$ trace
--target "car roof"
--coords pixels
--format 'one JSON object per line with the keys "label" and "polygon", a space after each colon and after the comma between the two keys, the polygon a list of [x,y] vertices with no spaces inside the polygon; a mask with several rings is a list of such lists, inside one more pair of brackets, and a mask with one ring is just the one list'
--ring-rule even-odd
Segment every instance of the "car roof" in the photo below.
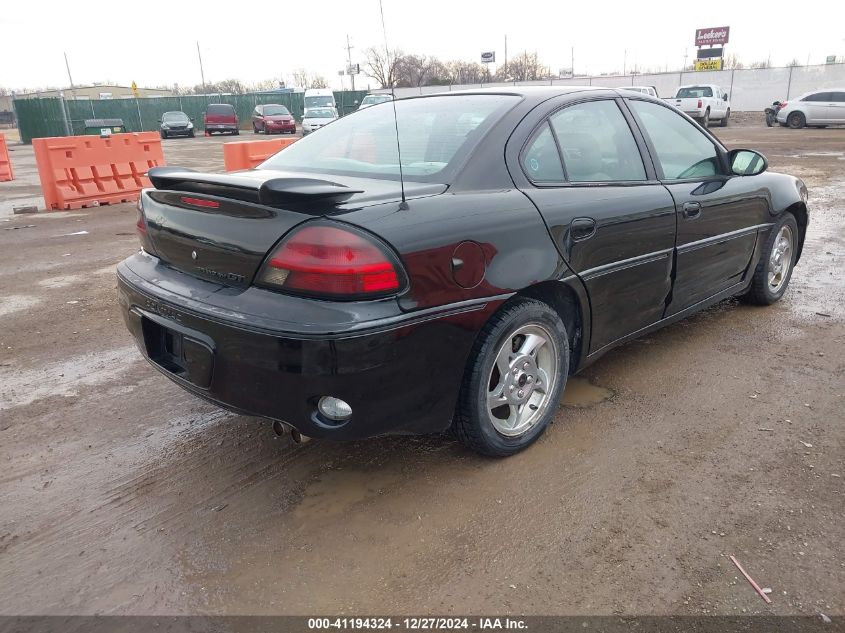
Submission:
{"label": "car roof", "polygon": [[[543,85],[545,86],[509,86],[459,90],[408,96],[400,99],[422,99],[434,97],[470,95],[506,95],[522,97],[526,101],[537,104],[552,98],[565,95],[575,94],[588,95],[592,93],[600,94],[614,93],[620,95],[632,92],[625,87],[612,88],[605,86],[591,86],[587,85],[571,86]],[[645,97],[653,98],[646,94],[638,93]]]}

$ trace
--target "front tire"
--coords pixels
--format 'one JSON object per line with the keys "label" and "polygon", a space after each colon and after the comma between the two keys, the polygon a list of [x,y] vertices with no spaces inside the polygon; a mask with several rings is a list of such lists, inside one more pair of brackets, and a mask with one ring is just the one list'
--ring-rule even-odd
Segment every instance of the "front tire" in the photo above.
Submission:
{"label": "front tire", "polygon": [[806,124],[806,119],[804,114],[800,112],[792,112],[787,118],[787,123],[790,128],[795,129],[799,129],[803,128]]}
{"label": "front tire", "polygon": [[463,380],[452,428],[458,439],[470,449],[488,456],[505,457],[525,449],[540,437],[555,416],[568,373],[569,363],[569,347],[566,329],[560,317],[554,309],[539,300],[519,298],[499,311],[483,327],[473,348]]}
{"label": "front tire", "polygon": [[778,301],[783,295],[788,287],[797,254],[798,238],[798,226],[795,218],[790,212],[784,212],[774,225],[771,230],[754,273],[751,285],[744,297],[749,303],[760,305],[770,305]]}

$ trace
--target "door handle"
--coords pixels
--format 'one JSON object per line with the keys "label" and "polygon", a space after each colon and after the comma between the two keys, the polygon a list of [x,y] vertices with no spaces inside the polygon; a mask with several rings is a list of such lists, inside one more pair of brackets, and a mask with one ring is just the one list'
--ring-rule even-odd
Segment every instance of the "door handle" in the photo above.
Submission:
{"label": "door handle", "polygon": [[585,240],[593,236],[596,231],[596,221],[590,218],[574,218],[570,225],[570,236],[573,241],[578,241]]}
{"label": "door handle", "polygon": [[701,213],[701,204],[698,202],[687,202],[682,205],[682,216],[688,219],[693,219],[698,217]]}

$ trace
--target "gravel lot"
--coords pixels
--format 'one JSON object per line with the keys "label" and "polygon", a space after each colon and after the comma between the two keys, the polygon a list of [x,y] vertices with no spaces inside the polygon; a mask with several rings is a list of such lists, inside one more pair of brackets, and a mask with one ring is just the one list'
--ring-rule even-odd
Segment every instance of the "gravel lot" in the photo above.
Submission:
{"label": "gravel lot", "polygon": [[[714,131],[731,147],[756,147],[769,157],[772,169],[804,177],[811,192],[811,221],[805,252],[782,302],[761,309],[729,301],[610,353],[571,382],[555,424],[535,447],[507,461],[482,459],[444,438],[386,438],[347,444],[313,441],[299,446],[274,436],[267,422],[223,412],[184,393],[142,361],[122,323],[115,299],[115,264],[137,248],[134,207],[128,204],[72,212],[0,217],[0,579],[0,614],[524,613],[529,614],[845,614],[845,494],[845,129],[801,130],[736,125]],[[166,140],[167,163],[222,170],[222,137]],[[15,146],[11,152],[20,181],[0,184],[0,202],[33,195],[31,147]],[[733,553],[762,587],[771,587],[772,605],[766,605],[730,563]]]}

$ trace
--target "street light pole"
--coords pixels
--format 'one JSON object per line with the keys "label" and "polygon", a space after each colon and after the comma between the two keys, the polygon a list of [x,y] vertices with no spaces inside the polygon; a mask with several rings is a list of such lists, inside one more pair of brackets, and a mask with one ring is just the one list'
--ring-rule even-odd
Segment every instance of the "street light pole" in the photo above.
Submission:
{"label": "street light pole", "polygon": [[200,50],[199,41],[196,42],[199,63],[201,75],[202,84],[203,88],[204,95],[206,91],[206,85],[204,76],[204,72],[201,54]]}
{"label": "street light pole", "polygon": [[[349,73],[352,65],[351,60],[351,49],[355,47],[350,45],[348,33],[346,36],[347,46],[346,45],[347,54],[347,73]],[[350,72],[351,82],[351,87],[352,91],[355,91],[355,74]]]}

